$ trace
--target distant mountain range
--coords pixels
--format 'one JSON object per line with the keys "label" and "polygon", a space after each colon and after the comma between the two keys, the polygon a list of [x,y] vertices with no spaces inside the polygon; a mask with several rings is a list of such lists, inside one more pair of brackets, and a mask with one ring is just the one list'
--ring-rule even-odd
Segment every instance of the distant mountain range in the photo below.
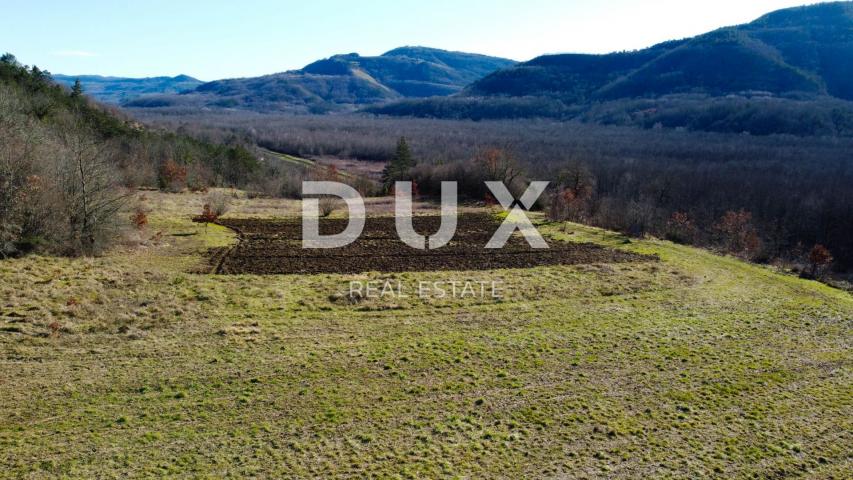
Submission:
{"label": "distant mountain range", "polygon": [[452,52],[422,47],[401,47],[375,57],[364,57],[354,53],[335,56],[315,62],[299,70],[251,78],[220,80],[199,85],[193,90],[178,94],[148,95],[124,102],[124,106],[142,108],[229,108],[259,111],[275,111],[320,113],[353,110],[358,107],[406,98],[417,98],[448,95],[460,92],[464,87],[495,71],[515,64],[511,60],[461,52]]}
{"label": "distant mountain range", "polygon": [[668,42],[641,51],[603,55],[582,55],[576,54],[543,56],[523,64],[491,74],[467,88],[464,95],[552,96],[571,103],[632,97],[644,97],[683,93],[700,93],[722,95],[749,92],[766,92],[778,95],[795,92],[826,95],[853,100],[853,2],[844,2],[789,9],[774,12],[746,25],[722,29],[690,39]]}
{"label": "distant mountain range", "polygon": [[186,75],[171,77],[134,78],[110,77],[92,75],[72,76],[56,74],[52,76],[55,81],[70,88],[78,78],[86,94],[104,103],[120,104],[143,95],[154,94],[164,94],[177,93],[194,89],[205,82]]}
{"label": "distant mountain range", "polygon": [[724,28],[692,38],[665,42],[643,50],[600,55],[578,54],[545,55],[521,64],[502,58],[419,47],[402,47],[372,58],[349,53],[317,61],[302,69],[252,78],[232,79],[196,84],[188,77],[179,77],[157,84],[154,79],[139,80],[148,90],[122,78],[95,84],[81,78],[88,93],[102,100],[120,102],[123,106],[177,112],[218,109],[297,113],[321,113],[359,111],[383,115],[478,119],[547,117],[599,123],[739,132],[823,135],[853,135],[853,2],[846,1],[778,10],[748,24]]}
{"label": "distant mountain range", "polygon": [[[783,110],[801,110],[802,102],[822,99],[820,115],[830,115],[835,107],[848,111],[852,106],[846,102],[830,105],[831,100],[853,100],[853,2],[836,2],[776,11],[745,25],[724,28],[692,38],[663,43],[644,50],[603,55],[568,54],[543,56],[493,73],[475,82],[452,98],[401,101],[370,109],[372,113],[437,117],[473,118],[542,117],[591,118],[596,121],[632,123],[639,111],[647,121],[666,123],[673,118],[660,112],[678,110],[697,113],[704,108],[767,110],[767,106]],[[684,117],[673,121],[678,126]]]}

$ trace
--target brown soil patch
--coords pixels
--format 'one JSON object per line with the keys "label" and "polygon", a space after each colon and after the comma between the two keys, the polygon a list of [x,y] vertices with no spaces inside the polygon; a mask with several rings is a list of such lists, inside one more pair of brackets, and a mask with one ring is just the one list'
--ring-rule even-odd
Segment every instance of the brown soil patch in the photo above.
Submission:
{"label": "brown soil patch", "polygon": [[[278,274],[361,273],[371,271],[388,272],[507,269],[551,265],[631,262],[656,260],[655,258],[593,245],[550,241],[548,250],[532,249],[520,235],[514,236],[502,250],[485,249],[486,244],[499,225],[499,221],[486,214],[464,214],[459,216],[456,235],[449,245],[435,250],[419,250],[410,247],[398,239],[393,217],[368,217],[361,237],[350,245],[337,249],[303,249],[301,243],[301,219],[278,221],[251,219],[225,219],[218,222],[238,232],[240,239],[239,244],[230,249],[212,250],[210,259],[217,274]],[[414,219],[415,229],[422,234],[431,234],[439,230],[440,216],[421,216]],[[325,219],[320,222],[321,233],[330,234],[342,231],[346,225],[346,219]]]}

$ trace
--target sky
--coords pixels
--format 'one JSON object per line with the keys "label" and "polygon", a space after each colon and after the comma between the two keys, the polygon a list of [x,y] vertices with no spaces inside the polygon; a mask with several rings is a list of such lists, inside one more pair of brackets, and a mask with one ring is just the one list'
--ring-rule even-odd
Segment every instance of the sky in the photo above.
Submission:
{"label": "sky", "polygon": [[809,0],[529,0],[361,0],[239,0],[0,0],[0,51],[13,53],[23,64],[36,65],[51,72],[73,75],[92,74],[135,77],[187,74],[203,80],[255,76],[300,68],[315,60],[343,52],[376,55],[400,46],[415,45],[486,54],[524,61],[546,53],[602,53],[643,48],[664,41],[697,35],[724,26],[746,23],[776,9],[816,2]]}

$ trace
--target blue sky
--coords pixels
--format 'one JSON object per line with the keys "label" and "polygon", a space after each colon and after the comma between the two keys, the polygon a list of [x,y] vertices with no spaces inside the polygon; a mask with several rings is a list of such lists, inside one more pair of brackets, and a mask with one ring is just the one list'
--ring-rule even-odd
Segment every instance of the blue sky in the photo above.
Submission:
{"label": "blue sky", "polygon": [[356,52],[372,56],[402,45],[418,45],[488,54],[523,60],[547,53],[570,52],[600,53],[641,48],[666,40],[696,35],[723,26],[748,22],[772,10],[801,4],[809,0],[661,0],[656,2],[628,0],[542,0],[508,1],[501,0],[365,1],[315,0],[311,1],[267,0],[169,0],[119,1],[111,0],[0,0],[3,16],[0,31],[0,50],[14,53],[22,63],[35,64],[54,73],[115,75],[132,77],[187,74],[206,80],[258,75],[299,68],[312,61],[338,53]]}

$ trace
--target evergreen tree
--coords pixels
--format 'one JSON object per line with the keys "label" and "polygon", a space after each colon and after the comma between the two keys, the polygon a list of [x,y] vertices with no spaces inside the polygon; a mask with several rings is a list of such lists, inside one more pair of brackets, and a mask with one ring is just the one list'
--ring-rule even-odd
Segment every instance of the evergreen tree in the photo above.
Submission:
{"label": "evergreen tree", "polygon": [[71,98],[76,98],[74,99],[81,97],[83,92],[83,88],[79,79],[80,78],[76,79],[71,91]]}
{"label": "evergreen tree", "polygon": [[383,171],[382,178],[382,182],[385,192],[390,192],[396,181],[404,180],[408,179],[410,170],[416,165],[405,137],[401,137],[397,144],[395,155]]}

